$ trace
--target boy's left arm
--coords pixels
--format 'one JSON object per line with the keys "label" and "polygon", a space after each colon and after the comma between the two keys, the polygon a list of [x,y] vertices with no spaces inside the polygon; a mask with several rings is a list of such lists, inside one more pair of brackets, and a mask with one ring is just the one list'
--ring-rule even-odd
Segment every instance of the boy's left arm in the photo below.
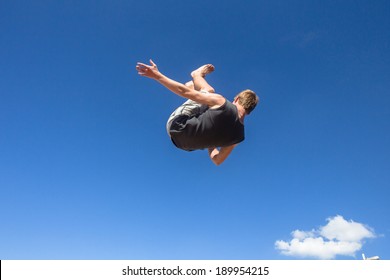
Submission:
{"label": "boy's left arm", "polygon": [[232,151],[237,144],[229,146],[219,148],[221,149],[213,148],[209,148],[208,150],[209,156],[213,163],[217,165],[219,165],[225,161]]}

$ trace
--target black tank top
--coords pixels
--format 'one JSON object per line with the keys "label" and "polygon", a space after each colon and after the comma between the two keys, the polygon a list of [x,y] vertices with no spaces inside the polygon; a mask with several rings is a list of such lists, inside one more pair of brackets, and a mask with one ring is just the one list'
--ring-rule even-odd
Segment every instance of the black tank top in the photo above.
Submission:
{"label": "black tank top", "polygon": [[215,109],[210,109],[207,105],[202,105],[201,109],[199,114],[190,117],[185,115],[178,115],[173,121],[170,128],[170,133],[173,143],[179,148],[189,151],[214,147],[223,147],[232,145],[244,141],[244,126],[240,121],[238,117],[237,107],[230,102],[226,100],[224,104],[220,107]]}

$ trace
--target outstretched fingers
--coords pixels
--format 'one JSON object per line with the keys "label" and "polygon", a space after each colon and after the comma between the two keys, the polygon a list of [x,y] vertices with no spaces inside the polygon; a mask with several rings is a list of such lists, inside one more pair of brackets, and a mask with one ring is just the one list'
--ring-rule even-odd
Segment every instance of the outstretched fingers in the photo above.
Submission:
{"label": "outstretched fingers", "polygon": [[151,67],[151,66],[138,62],[136,68],[139,69],[150,69]]}
{"label": "outstretched fingers", "polygon": [[139,75],[144,76],[150,77],[151,78],[157,75],[158,73],[157,65],[150,59],[151,66],[140,62],[137,62],[136,69],[137,70]]}
{"label": "outstretched fingers", "polygon": [[138,74],[143,75],[147,74],[146,73],[150,68],[151,67],[143,63],[138,62],[136,66],[136,70],[138,71]]}

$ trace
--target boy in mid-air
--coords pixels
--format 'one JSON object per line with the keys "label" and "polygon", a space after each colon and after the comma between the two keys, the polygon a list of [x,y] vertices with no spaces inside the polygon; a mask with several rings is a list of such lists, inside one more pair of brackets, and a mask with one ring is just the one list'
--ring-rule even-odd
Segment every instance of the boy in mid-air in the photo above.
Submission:
{"label": "boy in mid-air", "polygon": [[136,67],[139,75],[147,77],[156,80],[168,89],[178,95],[188,100],[174,111],[169,118],[167,124],[167,131],[173,143],[179,148],[188,151],[207,148],[211,160],[217,165],[221,164],[229,155],[235,146],[244,140],[244,119],[256,106],[259,101],[258,97],[252,90],[245,90],[241,92],[235,97],[233,102],[231,102],[221,95],[215,93],[214,88],[209,85],[204,77],[214,71],[214,66],[210,64],[203,65],[191,73],[192,81],[182,84],[167,77],[160,72],[154,62],[150,60],[150,66],[139,62]]}

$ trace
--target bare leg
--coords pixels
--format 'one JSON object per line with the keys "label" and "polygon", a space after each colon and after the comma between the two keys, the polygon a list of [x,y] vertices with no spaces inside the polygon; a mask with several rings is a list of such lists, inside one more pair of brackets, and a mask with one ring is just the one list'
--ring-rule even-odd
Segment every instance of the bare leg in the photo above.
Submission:
{"label": "bare leg", "polygon": [[[199,113],[200,111],[201,104],[198,103],[192,100],[189,99],[185,102],[172,113],[169,118],[167,122],[166,128],[167,128],[168,135],[170,135],[170,127],[174,118],[179,115],[186,115],[191,116]],[[192,80],[184,84],[186,85],[186,86],[192,89],[196,89],[194,87],[194,83]]]}
{"label": "bare leg", "polygon": [[195,90],[199,90],[197,91],[203,90],[207,91],[211,93],[214,93],[215,91],[213,87],[209,85],[205,79],[205,76],[209,74],[214,71],[215,67],[211,64],[206,64],[193,71],[191,74],[192,77]]}
{"label": "bare leg", "polygon": [[[195,70],[191,74],[193,80],[184,84],[188,87],[199,91],[201,90],[205,90],[211,93],[214,93],[214,89],[208,84],[204,78],[206,75],[214,71],[214,66],[210,64],[207,64]],[[171,114],[169,118],[166,127],[169,136],[170,133],[170,127],[174,118],[179,115],[187,115],[189,116],[197,114],[200,112],[200,108],[202,105],[196,102],[189,99],[179,107]]]}

